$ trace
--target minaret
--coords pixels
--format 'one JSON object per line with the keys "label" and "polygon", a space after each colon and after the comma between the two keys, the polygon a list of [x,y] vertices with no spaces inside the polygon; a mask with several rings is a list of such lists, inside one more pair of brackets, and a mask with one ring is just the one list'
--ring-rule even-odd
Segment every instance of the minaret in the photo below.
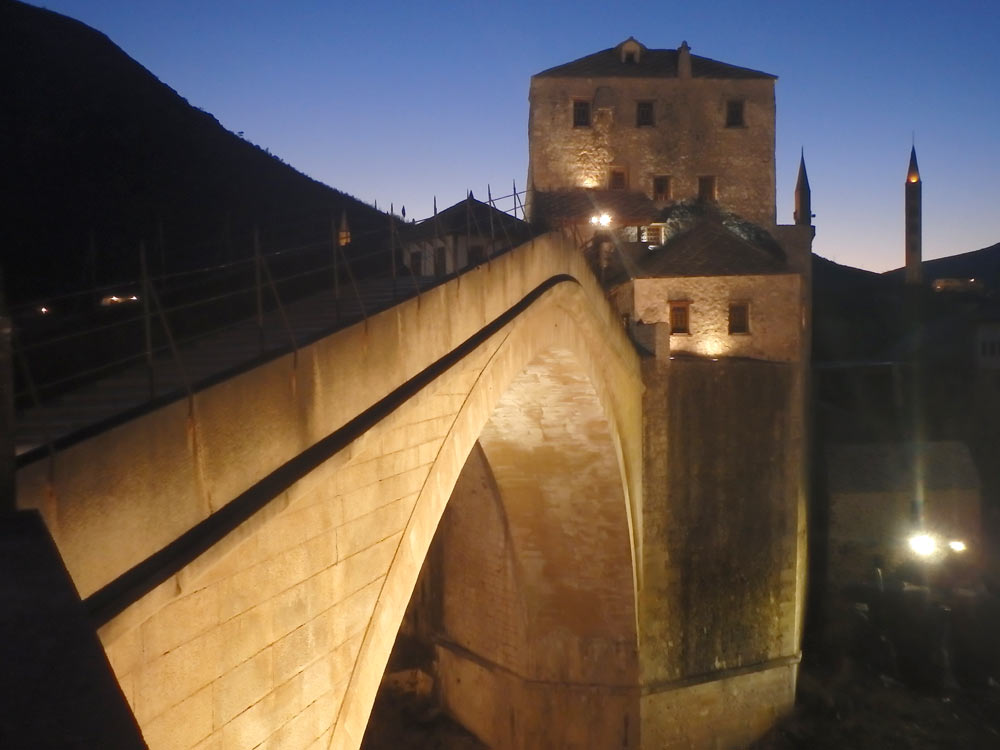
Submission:
{"label": "minaret", "polygon": [[905,186],[905,281],[907,285],[919,285],[922,281],[921,254],[921,204],[921,183],[914,146],[911,149],[911,153]]}
{"label": "minaret", "polygon": [[794,196],[795,206],[793,216],[795,225],[811,225],[813,216],[811,209],[811,191],[804,161],[804,149],[800,157],[800,162],[797,181]]}

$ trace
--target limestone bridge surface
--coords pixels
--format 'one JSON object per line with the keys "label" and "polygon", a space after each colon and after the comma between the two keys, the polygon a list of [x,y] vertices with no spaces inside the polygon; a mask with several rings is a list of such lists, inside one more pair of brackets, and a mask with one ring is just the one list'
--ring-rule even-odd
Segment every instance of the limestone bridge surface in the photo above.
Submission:
{"label": "limestone bridge surface", "polygon": [[[40,512],[97,630],[117,682],[150,748],[359,748],[394,641],[415,595],[428,602],[420,616],[432,617],[439,698],[451,714],[493,748],[626,748],[736,746],[759,734],[792,703],[798,652],[801,588],[801,530],[794,499],[776,537],[783,552],[762,605],[772,610],[766,642],[724,619],[691,636],[692,628],[662,624],[687,618],[673,592],[679,567],[655,538],[669,513],[643,507],[650,454],[642,359],[581,253],[561,234],[550,233],[362,321],[22,465],[16,474],[18,507]],[[738,607],[757,583],[735,580],[713,582]]]}

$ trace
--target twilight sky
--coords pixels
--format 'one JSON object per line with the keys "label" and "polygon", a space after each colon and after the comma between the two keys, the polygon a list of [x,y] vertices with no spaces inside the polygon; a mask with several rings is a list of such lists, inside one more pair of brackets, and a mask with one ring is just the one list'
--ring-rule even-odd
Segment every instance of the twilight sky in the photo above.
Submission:
{"label": "twilight sky", "polygon": [[805,149],[817,230],[814,251],[838,262],[879,271],[902,265],[903,186],[913,133],[923,182],[925,259],[978,249],[1000,241],[1000,3],[996,0],[835,0],[708,0],[679,2],[474,0],[428,3],[394,0],[48,0],[43,5],[98,29],[187,100],[311,177],[382,207],[405,205],[409,219],[429,215],[435,193],[442,208],[462,198],[468,188],[484,199],[488,182],[496,195],[509,193],[512,180],[523,190],[527,165],[527,92],[531,74],[615,45],[631,34],[650,48],[675,48],[686,39],[694,54],[776,74],[778,223],[791,223],[792,198],[800,146]]}

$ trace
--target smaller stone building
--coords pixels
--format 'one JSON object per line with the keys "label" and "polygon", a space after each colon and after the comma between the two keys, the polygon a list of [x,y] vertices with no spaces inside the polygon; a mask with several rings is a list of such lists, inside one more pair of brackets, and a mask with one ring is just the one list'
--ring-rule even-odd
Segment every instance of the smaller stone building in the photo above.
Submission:
{"label": "smaller stone building", "polygon": [[648,238],[653,232],[667,240],[662,244],[619,243],[604,272],[620,277],[611,293],[636,342],[657,356],[737,357],[778,362],[800,362],[805,339],[803,316],[806,291],[801,266],[809,257],[808,237],[803,245],[784,248],[764,230],[730,215],[702,208],[698,219],[689,219],[689,225],[677,231],[669,214],[642,229]]}
{"label": "smaller stone building", "polygon": [[527,223],[474,198],[470,192],[467,198],[425,220],[404,227],[401,231],[403,263],[414,276],[440,278],[486,261],[494,255],[521,244],[532,235]]}

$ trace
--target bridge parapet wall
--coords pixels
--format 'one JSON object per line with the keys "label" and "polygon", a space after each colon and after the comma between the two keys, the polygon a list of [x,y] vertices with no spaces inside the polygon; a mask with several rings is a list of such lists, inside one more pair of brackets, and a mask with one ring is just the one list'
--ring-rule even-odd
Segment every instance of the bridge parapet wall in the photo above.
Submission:
{"label": "bridge parapet wall", "polygon": [[[556,233],[544,236],[393,308],[305,347],[194,394],[192,401],[181,400],[63,450],[52,459],[41,459],[18,470],[18,505],[41,510],[82,596],[86,597],[159,550],[271,473],[375,404],[509,310],[538,285],[562,273],[577,280],[606,325],[616,327],[615,316],[581,257]],[[624,335],[610,343],[619,358],[634,356]]]}

